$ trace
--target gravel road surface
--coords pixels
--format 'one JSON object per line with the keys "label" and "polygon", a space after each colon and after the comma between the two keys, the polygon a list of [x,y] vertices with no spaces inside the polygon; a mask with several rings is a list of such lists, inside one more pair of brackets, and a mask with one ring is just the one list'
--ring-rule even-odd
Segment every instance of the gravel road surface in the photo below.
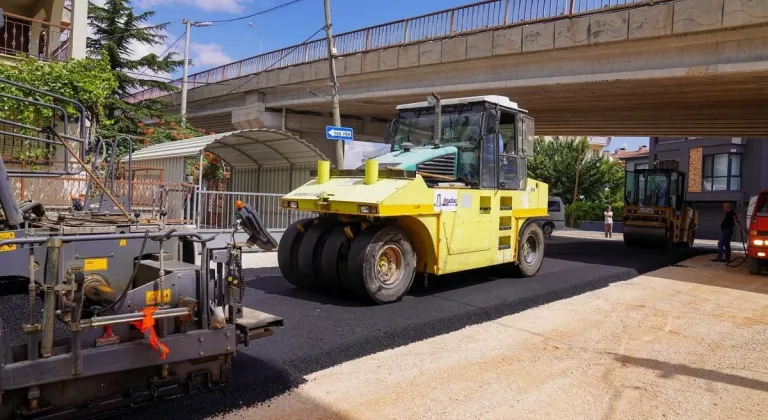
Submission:
{"label": "gravel road surface", "polygon": [[160,406],[131,413],[124,418],[136,419],[207,418],[227,413],[237,408],[256,405],[304,383],[306,375],[361,357],[455,331],[468,326],[496,319],[544,304],[605,287],[611,283],[630,279],[638,274],[676,263],[705,251],[700,249],[663,251],[629,249],[619,242],[554,237],[547,245],[546,258],[541,271],[536,277],[528,279],[509,278],[506,267],[498,267],[431,279],[428,286],[418,284],[404,300],[393,305],[375,306],[366,303],[337,299],[309,291],[295,289],[284,280],[275,268],[253,269],[247,271],[249,289],[246,294],[246,306],[283,317],[286,326],[272,336],[252,343],[251,347],[241,349],[234,361],[234,381],[227,389],[191,398],[183,398]]}
{"label": "gravel road surface", "polygon": [[430,339],[360,358],[305,376],[307,383],[270,401],[216,417],[221,420],[300,419],[610,419],[768,419],[768,352],[768,283],[765,277],[748,276],[744,266],[734,269],[709,261],[710,256],[700,256],[677,266],[664,268],[608,287]]}

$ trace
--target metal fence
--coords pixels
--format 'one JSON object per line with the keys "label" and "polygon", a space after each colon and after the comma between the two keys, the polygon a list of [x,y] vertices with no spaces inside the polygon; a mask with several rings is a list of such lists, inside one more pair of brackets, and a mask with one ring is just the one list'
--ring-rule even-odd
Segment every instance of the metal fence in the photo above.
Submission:
{"label": "metal fence", "polygon": [[[493,29],[571,17],[586,14],[653,4],[673,0],[489,0],[449,9],[335,35],[334,40],[339,55],[348,55],[386,48],[469,34]],[[188,76],[188,86],[195,87],[259,73],[268,69],[277,69],[327,59],[326,40],[320,39],[270,52]],[[163,96],[167,93],[155,88],[139,92],[126,99],[130,101],[139,101]],[[176,80],[172,84],[180,89],[182,81]]]}
{"label": "metal fence", "polygon": [[249,205],[260,214],[265,228],[271,230],[285,230],[291,223],[304,218],[312,217],[312,212],[302,212],[284,209],[279,206],[279,198],[284,194],[253,193],[212,191],[202,191],[198,193],[200,207],[196,218],[198,230],[223,230],[231,228],[236,222],[235,213],[235,204],[238,200]]}
{"label": "metal fence", "polygon": [[0,53],[10,55],[22,54],[45,60],[66,60],[68,56],[68,48],[72,30],[65,26],[59,25],[44,21],[8,13],[3,13],[3,25],[0,29]]}

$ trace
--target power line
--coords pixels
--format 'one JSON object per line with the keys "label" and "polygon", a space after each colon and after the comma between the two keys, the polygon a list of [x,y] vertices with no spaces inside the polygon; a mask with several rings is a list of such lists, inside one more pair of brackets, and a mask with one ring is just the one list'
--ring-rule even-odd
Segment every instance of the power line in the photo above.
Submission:
{"label": "power line", "polygon": [[[188,80],[187,84],[202,85],[232,86],[236,86],[236,83],[216,82],[208,82],[196,81]],[[181,79],[155,75],[149,75],[148,77],[160,80],[171,82],[177,82],[181,83]],[[302,86],[302,88],[324,88],[328,86],[328,84],[321,85]],[[274,86],[269,89],[278,89],[282,88],[287,89],[297,89],[292,86]],[[123,73],[139,76],[144,74],[142,73],[122,70]]]}
{"label": "power line", "polygon": [[221,20],[213,20],[207,22],[222,24],[215,26],[219,26],[233,22],[250,18],[256,16],[265,14],[276,11],[301,2],[305,0],[293,0],[287,2],[262,11],[257,12],[249,15],[236,18]]}
{"label": "power line", "polygon": [[211,101],[204,104],[205,105],[210,105],[215,103],[228,95],[248,83],[260,74],[270,69],[276,65],[286,57],[303,45],[311,40],[319,33],[325,29],[325,25],[316,31],[309,37],[301,43],[295,46],[286,52],[282,55],[274,62],[267,67],[249,77],[244,81],[228,91],[222,95],[218,96]]}
{"label": "power line", "polygon": [[106,35],[95,37],[88,37],[90,38],[99,40],[103,39],[107,39],[119,37],[127,35],[137,31],[155,29],[159,28],[175,23],[179,23],[179,21],[170,21],[150,26],[142,27],[138,27],[134,29],[120,33],[111,35]]}
{"label": "power line", "polygon": [[[159,56],[162,60],[162,57],[172,49],[181,39],[186,33],[186,31],[180,35],[177,39],[162,52]],[[149,69],[147,66],[140,74],[136,75],[139,76],[144,76],[145,74]],[[127,73],[133,73],[131,72],[124,72]]]}

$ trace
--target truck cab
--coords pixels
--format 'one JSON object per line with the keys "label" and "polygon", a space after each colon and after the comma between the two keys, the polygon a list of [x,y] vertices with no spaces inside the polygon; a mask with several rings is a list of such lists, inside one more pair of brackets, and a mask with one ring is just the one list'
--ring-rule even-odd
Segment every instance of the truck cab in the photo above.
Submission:
{"label": "truck cab", "polygon": [[380,169],[399,169],[418,172],[422,175],[429,186],[444,185],[448,182],[463,188],[494,188],[516,190],[525,190],[527,175],[526,157],[533,154],[534,120],[514,102],[503,96],[490,95],[439,101],[439,108],[427,102],[405,104],[397,107],[397,115],[388,125],[386,140],[391,146],[391,152],[377,158]]}

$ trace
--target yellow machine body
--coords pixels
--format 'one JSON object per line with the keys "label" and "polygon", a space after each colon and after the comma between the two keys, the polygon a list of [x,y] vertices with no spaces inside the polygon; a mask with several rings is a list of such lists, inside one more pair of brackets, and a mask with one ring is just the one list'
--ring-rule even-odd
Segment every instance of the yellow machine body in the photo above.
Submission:
{"label": "yellow machine body", "polygon": [[652,243],[670,246],[677,244],[692,246],[695,239],[695,233],[698,226],[698,212],[685,200],[686,190],[686,174],[670,169],[657,169],[653,168],[625,172],[625,202],[623,218],[624,240],[628,245],[639,245],[645,243]]}
{"label": "yellow machine body", "polygon": [[390,221],[408,232],[415,245],[419,270],[438,275],[517,261],[518,235],[521,227],[528,219],[547,217],[548,184],[528,178],[524,191],[481,189],[428,187],[421,176],[408,177],[378,177],[370,172],[379,172],[375,160],[373,164],[366,165],[366,176],[331,176],[327,182],[320,182],[323,168],[319,167],[319,177],[281,198],[282,208],[358,218],[363,217],[373,223]]}

